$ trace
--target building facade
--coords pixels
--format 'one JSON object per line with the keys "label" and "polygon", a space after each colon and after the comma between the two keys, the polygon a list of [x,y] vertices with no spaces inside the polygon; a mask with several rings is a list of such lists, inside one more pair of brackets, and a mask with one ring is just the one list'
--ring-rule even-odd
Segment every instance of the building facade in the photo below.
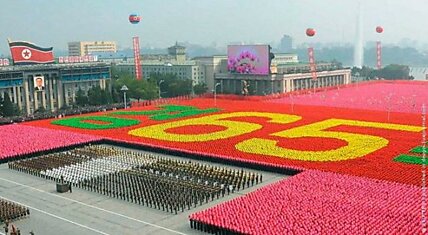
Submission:
{"label": "building facade", "polygon": [[176,58],[177,62],[182,62],[186,61],[186,48],[183,46],[178,45],[177,41],[175,45],[168,48],[168,55],[170,55]]}
{"label": "building facade", "polygon": [[72,105],[75,101],[77,91],[80,89],[87,92],[91,87],[98,86],[105,90],[111,83],[109,82],[111,78],[110,66],[102,63],[94,63],[90,64],[62,64],[40,65],[12,66],[0,67],[0,96],[4,97],[5,92],[23,113],[29,115],[40,109],[52,111],[56,111],[65,106]]}
{"label": "building facade", "polygon": [[207,86],[209,91],[213,89],[214,89],[214,75],[217,74],[226,73],[227,71],[227,56],[225,55],[214,55],[216,56],[197,57],[193,58],[193,61],[199,66],[201,73],[201,74],[205,74],[205,80],[200,82],[204,82]]}
{"label": "building facade", "polygon": [[287,35],[283,35],[280,42],[279,49],[282,52],[290,52],[293,48],[293,40],[291,36]]}
{"label": "building facade", "polygon": [[[169,62],[163,62],[143,61],[141,65],[142,72],[144,78],[150,78],[150,74],[174,74],[179,79],[191,79],[193,84],[194,85],[205,82],[205,77],[204,70],[194,62],[192,61],[186,61],[188,62],[178,64]],[[121,63],[116,65],[117,70],[121,72],[126,72],[131,74],[135,77],[135,69],[133,64],[127,63]]]}
{"label": "building facade", "polygon": [[[195,61],[191,60],[186,60],[186,48],[177,44],[168,48],[168,54],[157,54],[141,55],[141,67],[144,78],[150,78],[150,74],[174,74],[179,79],[191,79],[194,86],[195,85],[201,83],[205,83],[206,78],[205,74],[205,70]],[[135,77],[135,71],[133,58],[116,64],[115,67],[118,71],[122,72],[126,72],[131,74]]]}
{"label": "building facade", "polygon": [[117,52],[117,47],[116,42],[112,41],[81,41],[79,42],[69,42],[68,45],[68,52],[69,56],[81,56],[90,55],[96,53],[106,53],[110,52],[113,53]]}
{"label": "building facade", "polygon": [[272,59],[272,65],[283,66],[281,65],[286,65],[295,64],[299,63],[298,55],[297,54],[285,53],[274,53],[275,57],[276,58]]}
{"label": "building facade", "polygon": [[292,91],[316,88],[341,85],[351,83],[351,69],[338,69],[340,70],[326,71],[317,72],[317,79],[313,80],[310,72],[304,73],[275,74],[263,75],[237,74],[226,73],[220,74],[215,74],[215,83],[220,83],[217,92],[231,94],[241,94],[242,92],[244,80],[249,86],[249,93],[252,95],[265,95],[279,93],[284,93]]}

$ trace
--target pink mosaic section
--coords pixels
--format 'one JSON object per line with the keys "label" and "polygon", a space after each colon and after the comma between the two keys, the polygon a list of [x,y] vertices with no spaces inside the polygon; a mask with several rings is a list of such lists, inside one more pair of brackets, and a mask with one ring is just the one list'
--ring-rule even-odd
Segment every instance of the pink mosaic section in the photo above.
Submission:
{"label": "pink mosaic section", "polygon": [[191,215],[190,219],[230,230],[248,234],[421,234],[421,192],[420,187],[363,178],[316,171],[306,171],[291,178],[285,179],[244,196]]}
{"label": "pink mosaic section", "polygon": [[0,160],[18,155],[24,154],[61,147],[77,144],[91,142],[101,138],[94,136],[63,131],[16,124],[12,124],[10,125],[0,126]]}
{"label": "pink mosaic section", "polygon": [[315,93],[308,91],[310,94],[296,95],[272,100],[269,102],[289,104],[321,106],[361,109],[396,112],[413,113],[421,113],[421,108],[423,104],[428,105],[428,82],[421,81],[409,82],[400,81],[396,82],[390,82],[372,82],[359,84],[353,84],[352,86],[339,88],[340,89],[319,90]]}

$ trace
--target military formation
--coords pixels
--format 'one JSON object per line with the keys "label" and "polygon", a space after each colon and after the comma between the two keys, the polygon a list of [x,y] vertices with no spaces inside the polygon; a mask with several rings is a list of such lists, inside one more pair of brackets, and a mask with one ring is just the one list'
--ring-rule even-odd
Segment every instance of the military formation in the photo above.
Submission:
{"label": "military formation", "polygon": [[12,221],[17,220],[30,215],[30,210],[26,207],[13,202],[8,201],[3,199],[0,199],[0,224],[4,224],[4,228],[7,235],[9,228],[9,222]]}
{"label": "military formation", "polygon": [[239,190],[250,187],[262,181],[262,175],[257,173],[245,171],[241,169],[233,169],[203,164],[196,162],[168,158],[122,148],[104,145],[92,145],[67,151],[9,163],[9,168],[60,182],[65,182],[73,186],[123,200],[172,213],[177,213],[208,202]]}
{"label": "military formation", "polygon": [[239,232],[226,228],[220,227],[216,225],[210,224],[195,220],[191,219],[190,220],[190,227],[193,229],[212,234],[221,235],[238,235],[243,233]]}

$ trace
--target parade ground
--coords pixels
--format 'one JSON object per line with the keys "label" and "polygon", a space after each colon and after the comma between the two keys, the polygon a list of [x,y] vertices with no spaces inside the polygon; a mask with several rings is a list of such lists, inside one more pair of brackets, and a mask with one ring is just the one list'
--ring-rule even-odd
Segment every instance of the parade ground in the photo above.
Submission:
{"label": "parade ground", "polygon": [[[9,169],[7,164],[0,164],[0,198],[21,204],[31,209],[29,216],[11,223],[21,229],[21,234],[29,234],[30,230],[36,234],[51,235],[62,234],[60,235],[114,234],[205,234],[199,231],[190,228],[188,217],[191,214],[237,197],[287,177],[280,174],[244,169],[246,170],[263,174],[263,182],[256,185],[215,200],[201,206],[175,214],[121,200],[78,188],[73,188],[72,193],[57,193],[55,189],[56,182],[17,171]],[[233,168],[233,166],[208,163],[212,165]],[[4,234],[3,228],[0,234]]]}

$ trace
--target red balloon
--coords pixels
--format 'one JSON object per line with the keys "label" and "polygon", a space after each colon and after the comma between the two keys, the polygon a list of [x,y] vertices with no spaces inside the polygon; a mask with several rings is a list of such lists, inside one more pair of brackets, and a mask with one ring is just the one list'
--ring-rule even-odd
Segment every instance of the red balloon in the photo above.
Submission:
{"label": "red balloon", "polygon": [[131,14],[129,17],[129,22],[133,24],[138,24],[140,22],[141,18],[142,17],[136,14]]}
{"label": "red balloon", "polygon": [[316,32],[315,31],[313,28],[307,28],[306,31],[306,35],[310,37],[314,36]]}
{"label": "red balloon", "polygon": [[376,29],[377,34],[378,33],[382,33],[383,32],[383,28],[381,26],[377,26]]}

